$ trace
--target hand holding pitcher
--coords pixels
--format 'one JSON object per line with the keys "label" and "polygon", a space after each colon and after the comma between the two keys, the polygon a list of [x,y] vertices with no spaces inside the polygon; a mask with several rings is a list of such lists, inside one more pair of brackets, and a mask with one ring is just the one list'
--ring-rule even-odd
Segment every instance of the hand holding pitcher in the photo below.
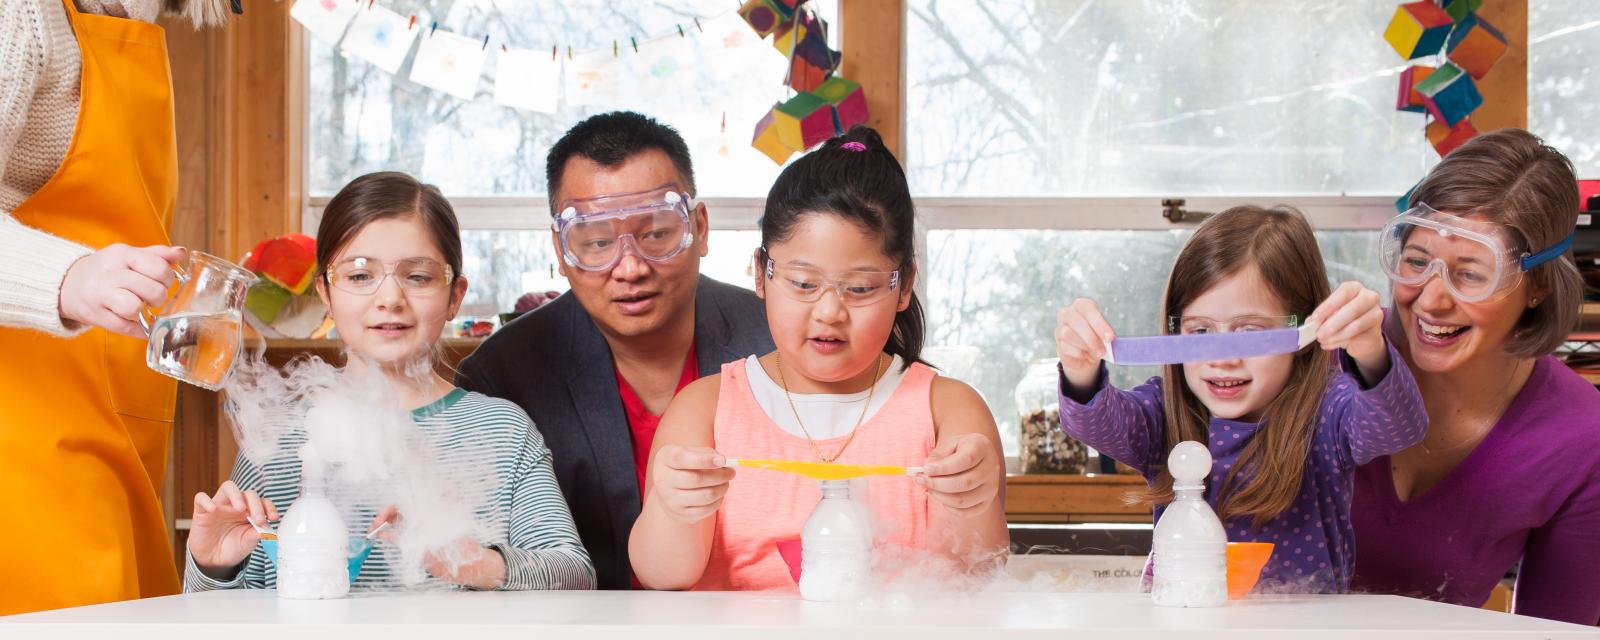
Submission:
{"label": "hand holding pitcher", "polygon": [[169,265],[184,258],[184,248],[164,246],[134,247],[122,244],[113,244],[77,260],[66,272],[59,295],[59,313],[63,320],[95,326],[126,336],[143,339],[148,335],[137,321],[142,308],[162,305],[174,277]]}
{"label": "hand holding pitcher", "polygon": [[242,346],[242,310],[246,292],[257,277],[236,265],[202,252],[190,251],[186,269],[170,264],[164,266],[176,274],[177,286],[157,307],[142,308],[137,314],[139,323],[148,332],[146,363],[152,370],[210,390],[221,389]]}

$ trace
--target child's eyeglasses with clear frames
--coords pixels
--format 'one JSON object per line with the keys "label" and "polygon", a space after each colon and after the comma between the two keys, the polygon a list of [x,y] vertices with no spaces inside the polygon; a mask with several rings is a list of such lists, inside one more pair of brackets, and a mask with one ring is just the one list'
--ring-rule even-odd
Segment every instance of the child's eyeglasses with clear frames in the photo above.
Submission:
{"label": "child's eyeglasses with clear frames", "polygon": [[356,295],[370,295],[376,292],[384,280],[392,276],[406,293],[432,294],[444,290],[453,280],[454,274],[450,266],[428,258],[409,258],[386,264],[370,258],[356,257],[340,261],[328,270],[328,280],[331,287]]}
{"label": "child's eyeglasses with clear frames", "polygon": [[1242,315],[1220,320],[1202,316],[1168,316],[1168,333],[1187,335],[1218,333],[1260,331],[1276,329],[1295,328],[1299,326],[1299,317],[1295,315],[1277,316],[1251,315]]}
{"label": "child's eyeglasses with clear frames", "polygon": [[764,274],[771,287],[781,290],[786,297],[803,302],[814,302],[821,299],[824,291],[833,290],[842,304],[857,307],[871,305],[897,293],[900,281],[900,271],[879,272],[873,271],[852,271],[840,273],[827,273],[814,268],[778,265],[763,249],[761,255],[764,260]]}

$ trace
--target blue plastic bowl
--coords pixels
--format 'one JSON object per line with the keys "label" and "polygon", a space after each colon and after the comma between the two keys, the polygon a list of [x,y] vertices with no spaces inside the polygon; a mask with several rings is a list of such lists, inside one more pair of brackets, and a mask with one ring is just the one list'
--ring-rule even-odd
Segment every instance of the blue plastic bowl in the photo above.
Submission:
{"label": "blue plastic bowl", "polygon": [[[348,570],[350,583],[354,584],[365,561],[370,555],[374,548],[373,542],[362,536],[352,535],[348,544]],[[278,539],[263,539],[259,541],[275,568],[278,561]]]}

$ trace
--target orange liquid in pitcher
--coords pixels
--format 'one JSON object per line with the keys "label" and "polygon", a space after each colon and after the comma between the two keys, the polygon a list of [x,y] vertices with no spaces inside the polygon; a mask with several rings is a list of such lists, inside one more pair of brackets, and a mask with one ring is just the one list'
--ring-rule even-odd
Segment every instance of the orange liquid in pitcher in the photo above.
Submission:
{"label": "orange liquid in pitcher", "polygon": [[152,328],[150,343],[147,350],[147,364],[156,371],[208,389],[218,389],[227,378],[241,345],[241,319],[237,312],[220,313],[192,313],[176,314],[158,319]]}

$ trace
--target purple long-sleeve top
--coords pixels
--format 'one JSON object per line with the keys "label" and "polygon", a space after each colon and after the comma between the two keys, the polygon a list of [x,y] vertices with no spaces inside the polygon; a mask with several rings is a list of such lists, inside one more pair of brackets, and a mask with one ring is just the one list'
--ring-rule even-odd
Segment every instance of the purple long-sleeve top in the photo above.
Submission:
{"label": "purple long-sleeve top", "polygon": [[1354,500],[1357,560],[1353,589],[1424,597],[1469,606],[1482,606],[1502,577],[1521,559],[1515,590],[1515,613],[1589,625],[1600,622],[1600,392],[1554,357],[1538,358],[1531,376],[1494,427],[1462,462],[1433,486],[1403,502],[1396,495],[1388,456],[1379,457],[1357,469]]}
{"label": "purple long-sleeve top", "polygon": [[[1390,368],[1379,381],[1367,387],[1348,373],[1334,372],[1322,400],[1311,445],[1298,494],[1289,507],[1258,528],[1249,517],[1228,518],[1223,523],[1230,541],[1274,542],[1276,548],[1263,572],[1258,588],[1290,592],[1347,592],[1355,563],[1356,545],[1350,514],[1353,476],[1358,465],[1416,444],[1426,432],[1427,416],[1415,380],[1397,352],[1389,346]],[[1133,389],[1121,390],[1107,384],[1104,369],[1091,398],[1070,395],[1064,375],[1061,379],[1060,415],[1065,432],[1099,451],[1138,470],[1150,482],[1155,478],[1152,466],[1164,463],[1167,452],[1161,377],[1154,377]],[[1214,509],[1218,506],[1218,490],[1261,423],[1211,418],[1207,445],[1214,460],[1204,496]],[[1235,477],[1233,487],[1243,486],[1252,477],[1247,469]],[[1355,371],[1354,364],[1339,352],[1346,371]],[[1156,508],[1154,517],[1158,522],[1163,508]]]}

